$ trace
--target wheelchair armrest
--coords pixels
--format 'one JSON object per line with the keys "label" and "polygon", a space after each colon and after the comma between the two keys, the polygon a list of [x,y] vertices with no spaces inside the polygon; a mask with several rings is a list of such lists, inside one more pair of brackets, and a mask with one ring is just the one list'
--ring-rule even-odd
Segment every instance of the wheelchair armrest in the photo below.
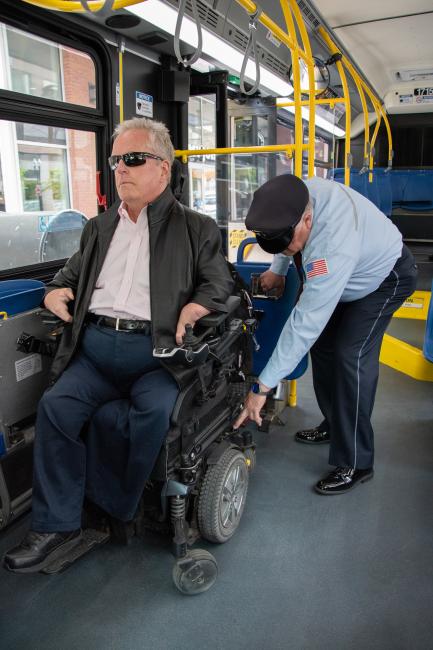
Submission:
{"label": "wheelchair armrest", "polygon": [[64,321],[54,314],[54,313],[47,309],[41,309],[40,313],[39,314],[45,324],[56,326],[60,326]]}
{"label": "wheelchair armrest", "polygon": [[241,300],[239,296],[230,296],[226,302],[227,312],[213,312],[203,317],[197,321],[197,324],[203,327],[208,328],[213,328],[218,326],[223,323],[230,314],[234,312],[236,308],[240,305]]}

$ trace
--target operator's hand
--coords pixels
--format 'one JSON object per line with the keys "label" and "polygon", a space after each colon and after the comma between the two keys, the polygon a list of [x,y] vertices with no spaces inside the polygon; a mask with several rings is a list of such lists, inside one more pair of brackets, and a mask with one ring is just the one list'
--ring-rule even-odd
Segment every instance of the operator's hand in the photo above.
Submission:
{"label": "operator's hand", "polygon": [[245,421],[249,419],[255,422],[261,427],[262,422],[262,418],[260,417],[260,413],[266,401],[267,397],[250,392],[248,395],[244,404],[244,407],[237,419],[233,425],[233,428],[236,429],[240,427]]}
{"label": "operator's hand", "polygon": [[209,314],[210,310],[197,303],[189,303],[184,306],[180,313],[179,319],[177,325],[175,337],[177,345],[182,345],[183,341],[183,337],[185,334],[185,326],[188,324],[194,326],[197,320]]}
{"label": "operator's hand", "polygon": [[266,270],[263,274],[260,275],[260,281],[262,288],[266,291],[275,290],[275,294],[278,298],[283,294],[285,286],[285,276],[283,276],[276,274],[270,270]]}
{"label": "operator's hand", "polygon": [[44,299],[44,304],[47,309],[66,322],[72,322],[73,319],[68,310],[68,302],[74,300],[74,294],[71,288],[59,288],[49,292]]}

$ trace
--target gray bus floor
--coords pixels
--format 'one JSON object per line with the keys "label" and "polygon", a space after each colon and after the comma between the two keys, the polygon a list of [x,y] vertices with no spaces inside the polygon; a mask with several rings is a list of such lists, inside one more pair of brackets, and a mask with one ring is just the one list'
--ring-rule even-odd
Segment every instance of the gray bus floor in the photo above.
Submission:
{"label": "gray bus floor", "polygon": [[[381,376],[373,421],[376,433],[376,472],[373,480],[345,495],[330,497],[317,495],[311,488],[327,469],[327,445],[316,448],[295,443],[292,435],[297,429],[318,423],[319,412],[314,399],[310,371],[298,383],[298,407],[284,411],[286,426],[272,428],[269,434],[257,433],[257,466],[251,477],[245,512],[236,535],[226,545],[201,544],[215,555],[221,572],[213,589],[194,598],[181,595],[171,582],[170,540],[150,532],[127,547],[106,544],[58,576],[14,575],[0,569],[0,647],[4,650],[193,650],[197,649],[336,650],[364,648],[386,650],[431,649],[433,632],[433,573],[432,550],[433,528],[433,384],[418,382],[381,365]],[[27,516],[0,535],[0,553],[19,540],[29,521]]]}

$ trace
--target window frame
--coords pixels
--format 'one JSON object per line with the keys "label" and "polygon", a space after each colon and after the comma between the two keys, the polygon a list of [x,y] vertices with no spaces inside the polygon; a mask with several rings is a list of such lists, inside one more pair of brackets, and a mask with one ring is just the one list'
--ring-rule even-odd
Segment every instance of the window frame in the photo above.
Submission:
{"label": "window frame", "polygon": [[[95,134],[96,158],[97,169],[101,171],[101,183],[110,205],[114,197],[114,181],[105,162],[109,153],[110,138],[114,125],[114,103],[111,90],[113,86],[112,56],[108,47],[97,29],[91,30],[84,24],[77,26],[77,22],[68,20],[64,15],[32,7],[7,7],[0,5],[0,22],[35,36],[84,53],[92,58],[95,68],[96,98],[96,107],[88,107],[57,100],[39,97],[0,88],[0,119],[4,120],[44,125],[92,132]],[[25,278],[51,279],[55,272],[64,265],[65,259],[52,262],[44,262],[11,269],[0,270],[0,280]],[[75,34],[79,31],[79,41]]]}

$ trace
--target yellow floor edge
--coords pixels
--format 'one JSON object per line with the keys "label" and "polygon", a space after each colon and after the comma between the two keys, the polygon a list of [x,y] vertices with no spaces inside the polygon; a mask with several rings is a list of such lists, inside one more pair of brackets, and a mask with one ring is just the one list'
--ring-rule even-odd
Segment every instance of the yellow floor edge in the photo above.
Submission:
{"label": "yellow floor edge", "polygon": [[433,381],[433,364],[425,359],[421,350],[392,336],[385,334],[383,340],[380,356],[380,361],[396,370],[408,375],[415,379],[425,381]]}

